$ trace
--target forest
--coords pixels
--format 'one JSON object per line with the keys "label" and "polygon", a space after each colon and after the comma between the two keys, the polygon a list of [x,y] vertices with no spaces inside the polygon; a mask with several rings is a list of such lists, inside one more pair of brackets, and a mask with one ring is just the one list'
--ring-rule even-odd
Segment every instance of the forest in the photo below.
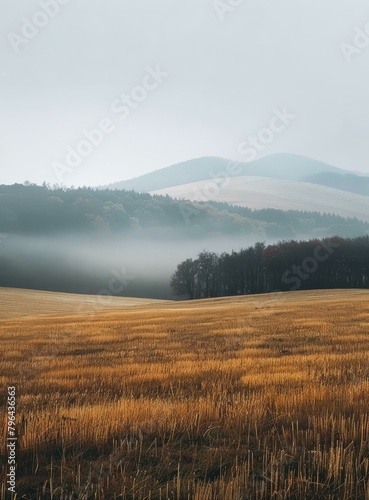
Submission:
{"label": "forest", "polygon": [[199,254],[197,259],[187,259],[180,263],[171,278],[171,287],[176,295],[186,295],[190,299],[208,298],[281,291],[339,288],[369,288],[369,235],[352,239],[339,237],[319,239],[312,239],[308,241],[284,241],[267,246],[262,242],[236,252],[217,254],[213,252],[204,251]]}
{"label": "forest", "polygon": [[221,233],[225,235],[234,234],[258,235],[260,239],[275,240],[289,238],[304,238],[308,234],[318,238],[338,234],[344,237],[353,237],[365,234],[369,229],[369,223],[353,218],[345,218],[335,215],[315,212],[287,211],[272,209],[254,210],[212,201],[191,203],[190,201],[173,199],[168,196],[160,196],[132,191],[103,189],[99,190],[86,187],[76,189],[34,185],[26,183],[9,186],[0,185],[0,232],[21,235],[48,235],[65,233],[92,234],[113,234],[129,231],[138,232],[161,229],[160,235],[201,238],[209,234]]}
{"label": "forest", "polygon": [[[276,289],[291,289],[302,278],[292,272],[285,277],[286,283],[279,283],[279,268],[286,270],[291,259],[283,260],[282,256],[269,264],[267,246],[283,240],[296,241],[312,238],[319,240],[337,235],[344,238],[360,237],[369,233],[369,224],[355,219],[347,219],[334,215],[314,212],[285,211],[272,209],[254,210],[212,201],[197,203],[132,191],[84,188],[76,189],[34,185],[28,183],[0,187],[0,286],[99,295],[100,291],[108,289],[113,276],[125,274],[135,279],[123,279],[121,295],[137,297],[168,299],[188,296],[192,298],[227,294],[250,293]],[[177,296],[173,294],[169,279],[179,263],[190,257],[195,260],[205,248],[223,255],[217,258],[212,254],[207,259],[201,258],[201,270],[196,272],[191,285]],[[304,257],[311,254],[301,250],[301,258],[291,263],[299,266]],[[259,242],[264,242],[248,250],[238,250]],[[235,264],[237,260],[243,262],[241,274]],[[314,277],[310,275],[304,286],[313,283]],[[205,269],[210,272],[202,279]],[[196,280],[203,285],[193,285]]]}

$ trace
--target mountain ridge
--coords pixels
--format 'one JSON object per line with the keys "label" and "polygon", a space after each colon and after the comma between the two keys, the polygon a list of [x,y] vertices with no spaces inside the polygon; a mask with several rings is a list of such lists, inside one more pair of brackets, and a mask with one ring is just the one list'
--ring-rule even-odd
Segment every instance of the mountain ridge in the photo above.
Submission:
{"label": "mountain ridge", "polygon": [[[206,156],[188,160],[150,172],[134,178],[110,184],[101,188],[116,189],[131,189],[141,192],[149,192],[200,181],[236,176],[257,176],[295,181],[307,182],[334,187],[340,186],[341,189],[369,196],[369,178],[331,165],[321,161],[294,154],[277,153],[247,163],[230,160],[219,157]],[[367,194],[363,192],[362,182],[368,186]],[[346,182],[342,182],[343,178]]]}

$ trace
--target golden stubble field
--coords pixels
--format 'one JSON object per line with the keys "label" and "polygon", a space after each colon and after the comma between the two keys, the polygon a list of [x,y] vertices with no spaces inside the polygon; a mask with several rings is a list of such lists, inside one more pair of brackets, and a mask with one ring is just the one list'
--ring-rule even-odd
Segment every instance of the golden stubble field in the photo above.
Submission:
{"label": "golden stubble field", "polygon": [[[42,315],[35,304],[43,295],[28,296],[26,303],[21,292],[10,313],[3,313],[0,330],[1,426],[3,437],[1,441],[1,498],[5,498],[6,459],[6,398],[8,385],[16,388],[18,446],[17,451],[17,498],[40,499],[196,499],[200,500],[281,499],[369,499],[369,291],[298,292],[184,302],[125,303],[120,309],[82,314],[68,305],[63,316],[59,297],[55,296],[54,315]],[[7,293],[3,290],[0,300],[3,312]]]}

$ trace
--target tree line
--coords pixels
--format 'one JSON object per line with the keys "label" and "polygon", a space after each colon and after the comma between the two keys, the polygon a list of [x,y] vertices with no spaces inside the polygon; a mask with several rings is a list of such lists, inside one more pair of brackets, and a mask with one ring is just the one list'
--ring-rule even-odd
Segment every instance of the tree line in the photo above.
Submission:
{"label": "tree line", "polygon": [[85,187],[76,189],[45,185],[39,186],[27,183],[8,186],[0,185],[0,233],[36,235],[67,232],[88,233],[101,233],[136,232],[159,229],[161,235],[201,238],[207,235],[221,234],[241,236],[273,240],[302,238],[307,234],[320,238],[339,234],[344,237],[354,237],[369,232],[369,223],[352,218],[345,218],[332,214],[321,214],[317,212],[287,211],[272,209],[254,210],[247,208],[214,201],[196,202],[173,199],[169,197],[121,190],[96,189]]}
{"label": "tree line", "polygon": [[171,279],[171,288],[176,295],[186,295],[188,299],[208,298],[270,292],[330,288],[369,288],[369,235],[353,238],[334,237],[304,241],[284,241],[267,246],[262,242],[236,252],[218,254],[208,251],[201,251],[196,259],[189,258],[179,264]]}

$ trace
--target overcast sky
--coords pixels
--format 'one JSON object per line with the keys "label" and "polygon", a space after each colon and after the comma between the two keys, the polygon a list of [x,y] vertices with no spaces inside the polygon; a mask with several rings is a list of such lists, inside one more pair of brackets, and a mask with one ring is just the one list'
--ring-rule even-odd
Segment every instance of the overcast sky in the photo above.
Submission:
{"label": "overcast sky", "polygon": [[[251,159],[239,145],[248,143],[250,137],[260,134],[268,141],[256,154],[262,156],[280,152],[296,153],[322,160],[343,168],[369,173],[368,147],[369,137],[369,37],[364,36],[366,26],[369,34],[369,2],[361,0],[58,0],[18,0],[14,2],[2,2],[0,8],[1,160],[0,183],[31,182],[62,182],[66,185],[99,185],[130,178],[191,158],[210,155],[245,161]],[[270,132],[270,124],[277,112],[290,116],[283,125]],[[88,137],[97,144],[86,143],[86,134],[100,126],[103,131]]]}

